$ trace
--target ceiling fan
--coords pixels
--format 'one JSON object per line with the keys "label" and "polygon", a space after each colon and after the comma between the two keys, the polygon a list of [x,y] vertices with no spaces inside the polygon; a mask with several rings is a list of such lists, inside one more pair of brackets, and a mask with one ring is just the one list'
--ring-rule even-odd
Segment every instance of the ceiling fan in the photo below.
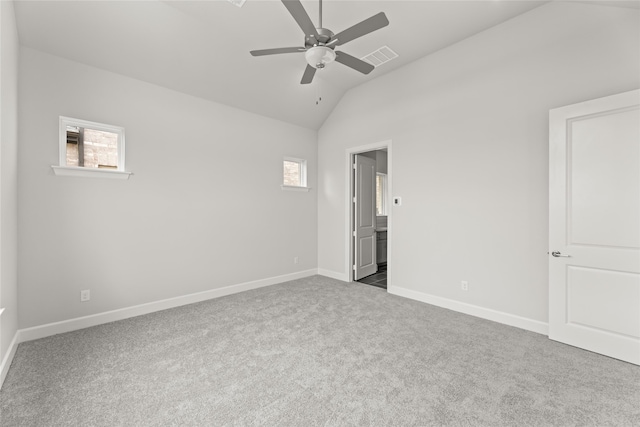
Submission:
{"label": "ceiling fan", "polygon": [[291,47],[257,50],[249,52],[254,56],[259,56],[288,53],[300,53],[304,51],[307,65],[300,84],[307,84],[311,83],[317,69],[321,69],[334,60],[343,64],[364,74],[369,74],[375,67],[368,63],[341,51],[335,51],[335,48],[355,39],[387,26],[389,22],[385,14],[381,12],[337,34],[327,29],[322,27],[322,0],[319,1],[320,12],[319,17],[319,27],[316,28],[299,0],[281,0],[284,5],[303,31],[305,35],[304,47]]}

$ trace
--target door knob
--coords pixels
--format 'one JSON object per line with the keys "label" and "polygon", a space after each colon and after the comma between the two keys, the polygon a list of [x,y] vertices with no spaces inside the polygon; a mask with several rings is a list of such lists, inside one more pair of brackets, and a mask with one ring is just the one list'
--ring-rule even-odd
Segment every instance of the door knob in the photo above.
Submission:
{"label": "door knob", "polygon": [[557,251],[555,251],[551,253],[552,256],[557,257],[570,257],[570,255],[562,255],[561,252]]}

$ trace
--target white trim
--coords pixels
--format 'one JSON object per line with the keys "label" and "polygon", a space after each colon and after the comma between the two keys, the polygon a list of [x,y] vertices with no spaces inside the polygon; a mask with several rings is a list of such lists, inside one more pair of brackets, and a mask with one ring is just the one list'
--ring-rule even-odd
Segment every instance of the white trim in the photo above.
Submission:
{"label": "white trim", "polygon": [[348,282],[349,280],[349,275],[345,273],[341,273],[330,270],[318,268],[318,275],[326,276],[327,277],[338,280]]}
{"label": "white trim", "polygon": [[6,308],[0,308],[0,316],[1,316],[5,309]]}
{"label": "white trim", "polygon": [[10,367],[16,352],[19,342],[19,330],[14,335],[14,336],[9,346],[6,354],[0,365],[0,389],[1,389]]}
{"label": "white trim", "polygon": [[[353,205],[352,200],[353,196],[352,192],[353,186],[352,180],[353,170],[353,156],[356,154],[383,149],[387,148],[387,189],[389,197],[393,198],[392,173],[392,140],[385,140],[379,142],[348,148],[346,150],[346,177],[345,190],[346,204],[347,208],[345,214],[345,252],[346,256],[345,265],[345,269],[347,277],[347,282],[353,281],[353,248],[351,244],[354,226],[353,221]],[[387,210],[387,229],[389,238],[392,237],[392,209]],[[387,258],[391,261],[392,248],[393,244],[390,238],[387,250]],[[389,268],[387,275],[387,281],[388,285],[393,284],[392,268]]]}
{"label": "white trim", "polygon": [[172,308],[216,298],[302,278],[317,275],[317,269],[308,270],[224,287],[167,299],[109,311],[92,315],[46,324],[19,330],[19,342],[29,341],[63,333],[99,325]]}
{"label": "white trim", "polygon": [[56,176],[70,176],[79,177],[102,178],[106,178],[126,180],[133,174],[130,172],[106,169],[102,169],[79,167],[59,166],[51,165],[52,168]]}
{"label": "white trim", "polygon": [[311,187],[301,186],[296,186],[286,185],[282,184],[281,186],[282,190],[293,191],[301,191],[306,192],[310,191]]}
{"label": "white trim", "polygon": [[477,317],[512,326],[548,336],[548,323],[535,320],[491,309],[458,301],[432,295],[395,286],[388,286],[388,293],[422,302]]}

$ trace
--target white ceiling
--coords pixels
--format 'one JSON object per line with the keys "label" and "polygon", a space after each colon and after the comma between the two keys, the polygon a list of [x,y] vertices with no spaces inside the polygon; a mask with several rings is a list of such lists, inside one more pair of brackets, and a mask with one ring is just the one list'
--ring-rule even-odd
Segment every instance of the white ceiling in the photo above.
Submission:
{"label": "white ceiling", "polygon": [[[273,0],[248,0],[241,9],[224,0],[176,1],[21,1],[15,4],[20,41],[22,45],[196,96],[309,128],[318,129],[346,91],[351,88],[543,4],[545,0],[478,0],[350,1],[326,0],[323,5],[323,25],[337,33],[381,11],[385,12],[390,22],[389,26],[337,48],[359,58],[385,45],[399,54],[398,58],[381,66],[366,76],[335,62],[317,73],[312,85],[299,85],[306,63],[302,53],[252,57],[249,50],[303,45],[302,32],[281,2]],[[318,1],[302,1],[313,22],[318,23]]]}

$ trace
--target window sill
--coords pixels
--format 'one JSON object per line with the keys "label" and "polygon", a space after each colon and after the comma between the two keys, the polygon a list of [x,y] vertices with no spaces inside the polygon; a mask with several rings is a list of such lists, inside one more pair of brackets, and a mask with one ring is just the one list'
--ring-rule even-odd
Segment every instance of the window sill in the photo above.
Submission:
{"label": "window sill", "polygon": [[282,190],[291,191],[301,191],[306,192],[310,191],[311,188],[309,187],[297,186],[281,185]]}
{"label": "window sill", "polygon": [[103,178],[127,180],[132,174],[131,172],[103,169],[99,169],[75,167],[51,166],[56,176],[62,176],[86,177],[95,178]]}

